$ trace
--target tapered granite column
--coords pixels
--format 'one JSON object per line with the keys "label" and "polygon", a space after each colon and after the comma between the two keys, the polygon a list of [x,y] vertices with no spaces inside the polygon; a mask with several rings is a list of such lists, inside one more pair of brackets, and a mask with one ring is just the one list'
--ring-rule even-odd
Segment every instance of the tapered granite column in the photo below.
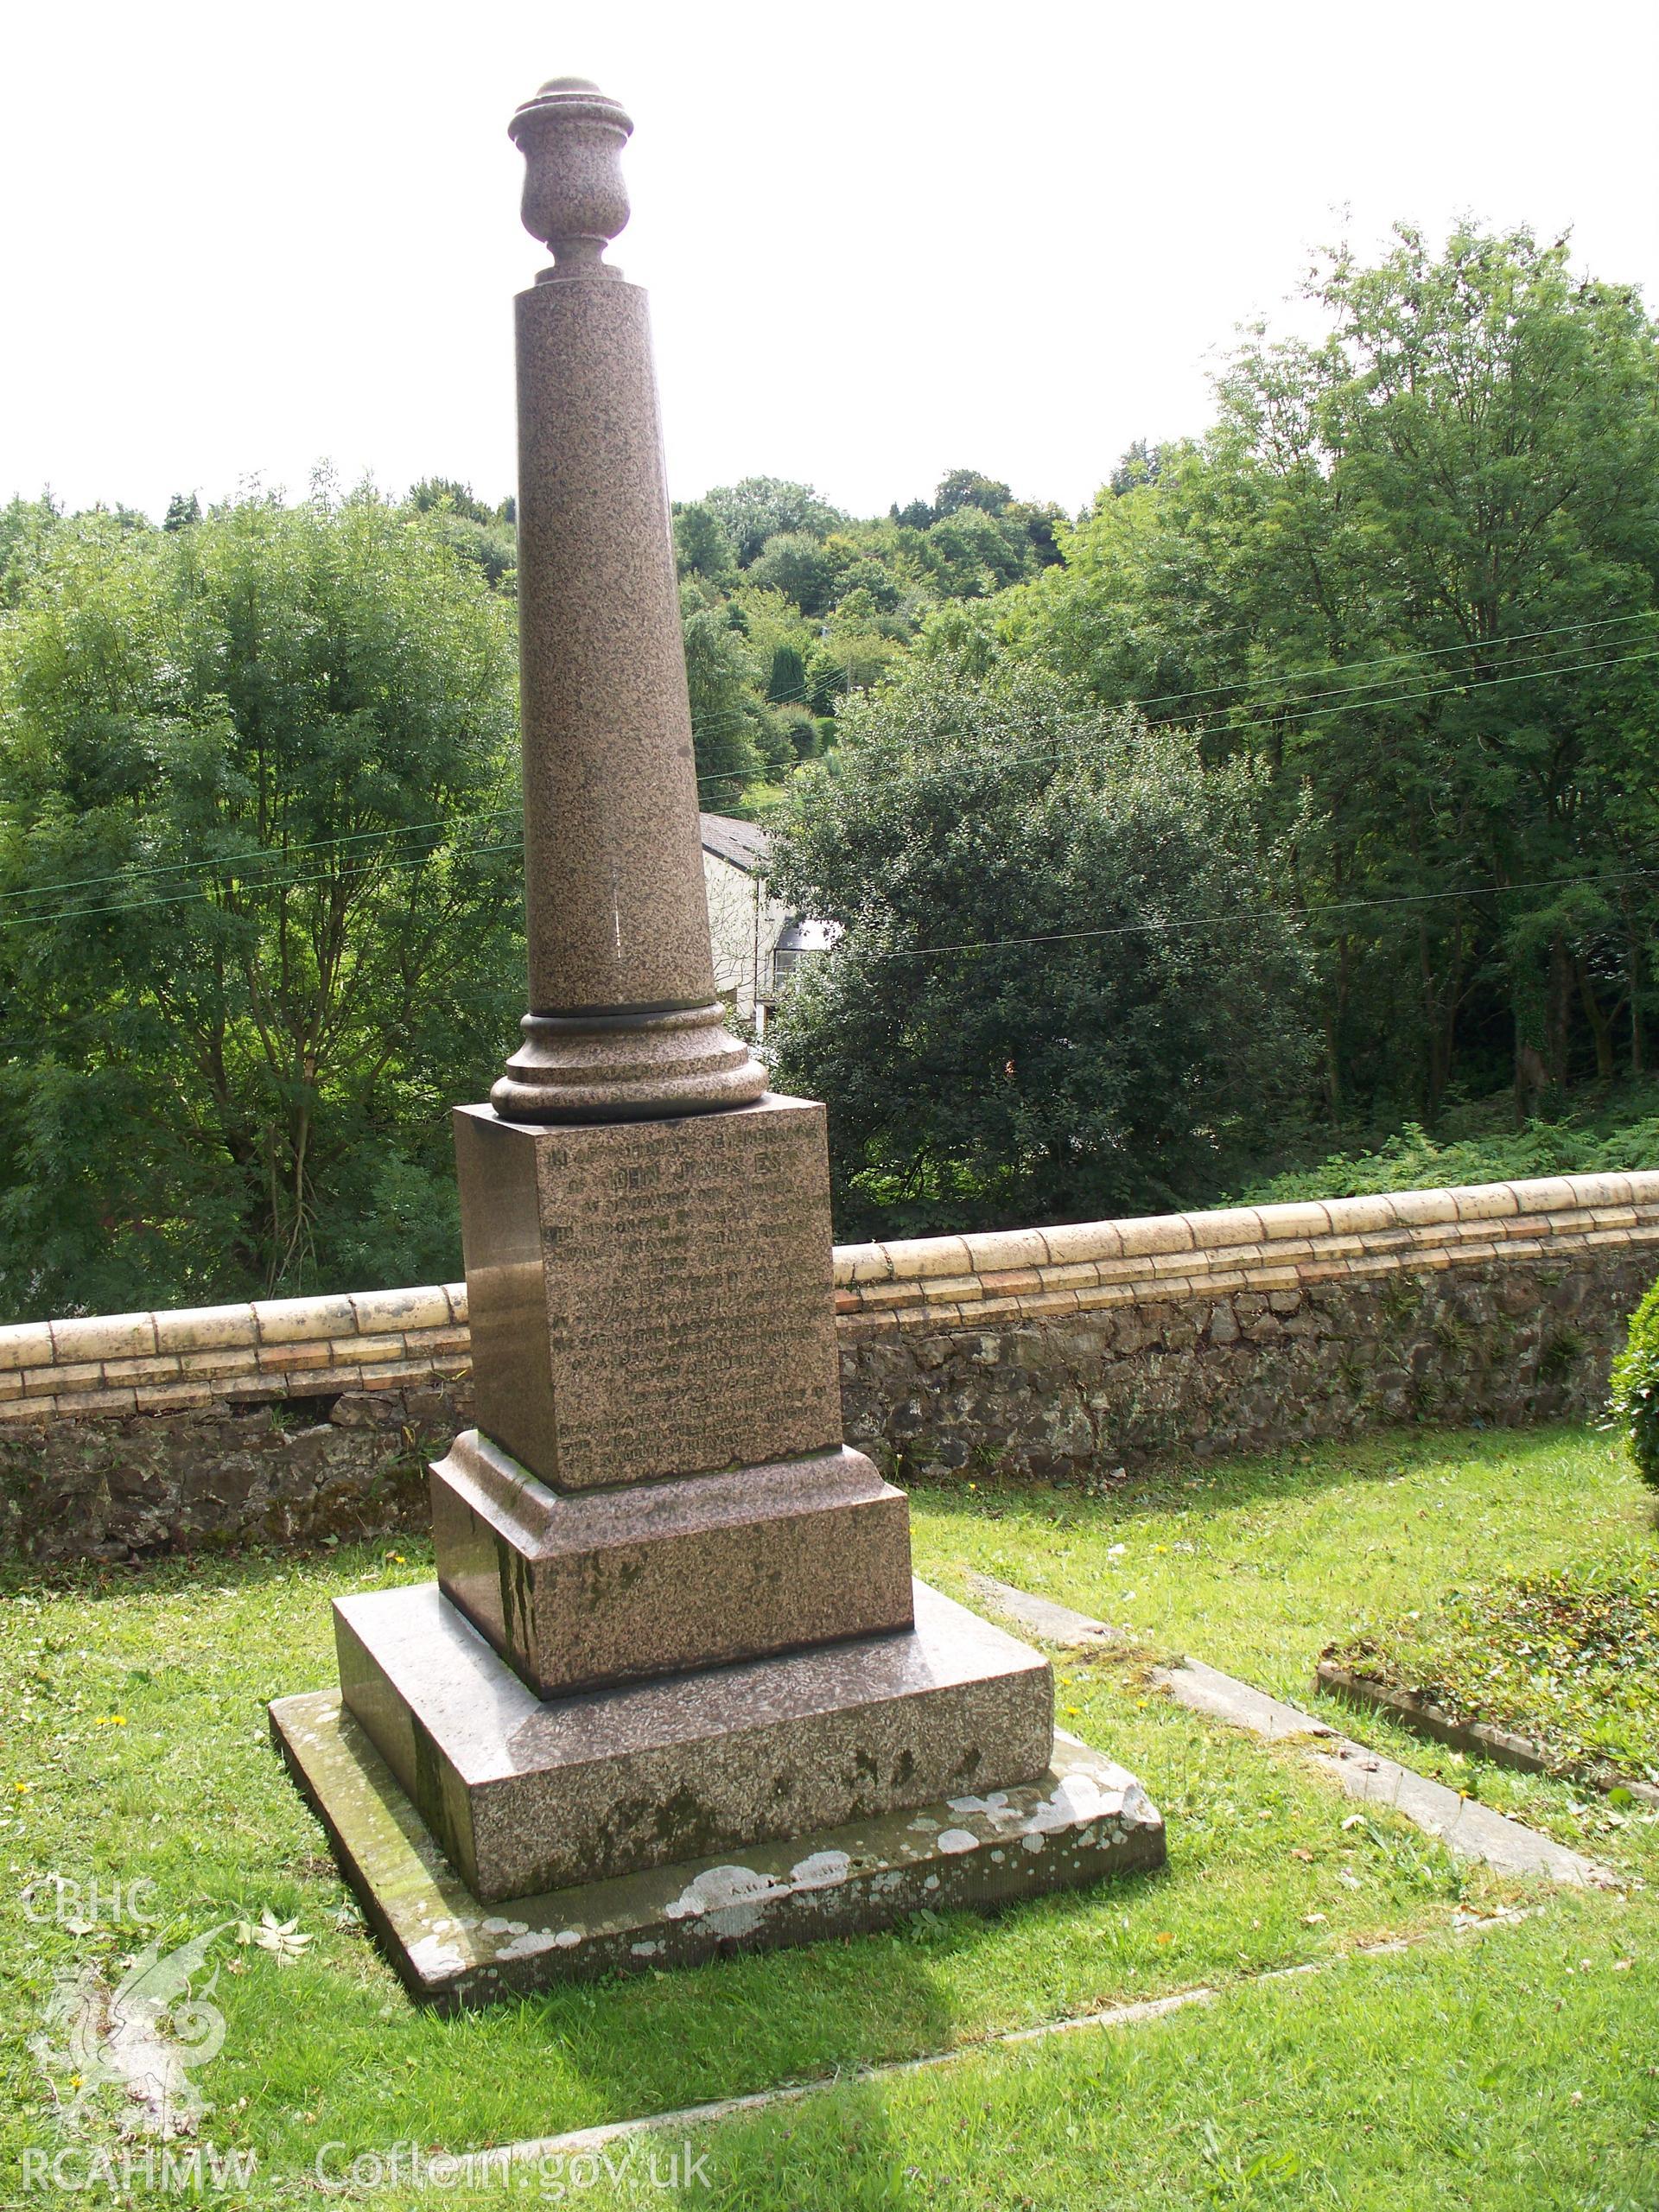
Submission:
{"label": "tapered granite column", "polygon": [[765,1070],[728,1032],[715,987],[696,806],[696,780],[646,298],[602,257],[630,213],[619,158],[632,126],[621,107],[582,79],[555,79],[516,112],[510,131],[527,159],[523,219],[556,260],[516,302],[519,442],[518,570],[530,1001],[522,1044],[492,1095],[498,1114],[519,1122],[580,1122],[673,1115],[747,1104],[766,1090]]}
{"label": "tapered granite column", "polygon": [[341,1690],[276,1700],[272,1726],[399,1968],[421,1993],[465,2002],[558,1977],[880,1924],[918,1904],[1000,1900],[1161,1859],[1163,1825],[1132,1778],[1079,1745],[1056,1746],[1047,1662],[911,1578],[906,1500],[842,1439],[824,1109],[765,1090],[765,1070],[727,1030],[714,987],[673,558],[645,300],[602,257],[628,213],[618,159],[632,125],[619,106],[582,79],[556,79],[517,112],[511,130],[527,158],[524,220],[556,261],[518,300],[520,620],[531,1011],[492,1101],[454,1115],[478,1423],[431,1471],[437,1585],[358,1595],[334,1607]]}

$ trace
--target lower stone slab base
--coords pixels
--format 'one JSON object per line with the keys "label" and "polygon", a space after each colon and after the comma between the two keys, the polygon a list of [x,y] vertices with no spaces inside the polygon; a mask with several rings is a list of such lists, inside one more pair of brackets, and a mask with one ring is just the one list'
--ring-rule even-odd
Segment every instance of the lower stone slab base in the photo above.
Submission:
{"label": "lower stone slab base", "polygon": [[1036,1780],[1046,1770],[1053,1734],[1052,1670],[1042,1655],[926,1585],[913,1584],[913,1629],[542,1701],[432,1583],[344,1595],[334,1605],[342,1697],[462,1879],[480,1900],[495,1904],[872,1818],[882,1812]]}
{"label": "lower stone slab base", "polygon": [[480,1904],[442,1855],[387,1766],[334,1691],[280,1698],[270,1706],[272,1733],[301,1789],[327,1829],[338,1861],[391,1962],[414,1996],[448,2011],[523,1995],[556,1983],[618,1972],[697,1963],[721,1955],[879,1929],[918,1909],[983,1908],[1161,1866],[1166,1855],[1164,1821],[1134,1776],[1058,1731],[1051,1770],[1038,1783],[863,1820],[838,1829],[513,1901],[494,1910]]}

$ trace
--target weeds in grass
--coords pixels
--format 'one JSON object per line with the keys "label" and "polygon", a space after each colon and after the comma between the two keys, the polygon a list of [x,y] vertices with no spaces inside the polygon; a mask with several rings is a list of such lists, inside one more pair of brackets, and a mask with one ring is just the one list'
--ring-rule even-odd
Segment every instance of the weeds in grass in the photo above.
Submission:
{"label": "weeds in grass", "polygon": [[1659,1780],[1659,1557],[1648,1561],[1584,1562],[1452,1588],[1438,1602],[1332,1646],[1330,1655],[1353,1671],[1428,1699],[1462,1721],[1490,1721],[1536,1742],[1565,1775],[1607,1761],[1637,1778]]}

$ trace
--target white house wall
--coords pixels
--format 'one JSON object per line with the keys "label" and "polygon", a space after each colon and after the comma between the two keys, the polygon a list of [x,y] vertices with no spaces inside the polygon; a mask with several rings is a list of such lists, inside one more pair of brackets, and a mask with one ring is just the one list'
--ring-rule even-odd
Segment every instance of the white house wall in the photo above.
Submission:
{"label": "white house wall", "polygon": [[785,908],[767,896],[762,880],[704,848],[702,855],[716,988],[741,1019],[753,1019],[758,997],[764,1001],[770,995],[772,951],[788,919]]}

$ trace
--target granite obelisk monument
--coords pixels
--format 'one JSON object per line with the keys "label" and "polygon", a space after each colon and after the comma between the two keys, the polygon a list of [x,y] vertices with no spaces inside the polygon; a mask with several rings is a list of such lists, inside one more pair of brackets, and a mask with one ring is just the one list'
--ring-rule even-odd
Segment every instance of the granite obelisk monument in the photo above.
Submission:
{"label": "granite obelisk monument", "polygon": [[729,1032],[714,986],[692,743],[645,296],[604,258],[629,213],[620,157],[632,125],[617,102],[575,78],[545,85],[509,126],[526,162],[523,219],[555,258],[518,301],[519,589],[530,1011],[490,1102],[454,1114],[477,1422],[431,1471],[437,1582],[340,1600],[335,1609],[341,1689],[277,1700],[273,1728],[398,1968],[419,1994],[470,2003],[552,1980],[878,1925],[924,1904],[988,1904],[1161,1860],[1163,1826],[1132,1777],[1053,1731],[1052,1675],[1042,1656],[912,1579],[906,1500],[842,1439],[823,1107],[767,1092],[766,1070]]}

